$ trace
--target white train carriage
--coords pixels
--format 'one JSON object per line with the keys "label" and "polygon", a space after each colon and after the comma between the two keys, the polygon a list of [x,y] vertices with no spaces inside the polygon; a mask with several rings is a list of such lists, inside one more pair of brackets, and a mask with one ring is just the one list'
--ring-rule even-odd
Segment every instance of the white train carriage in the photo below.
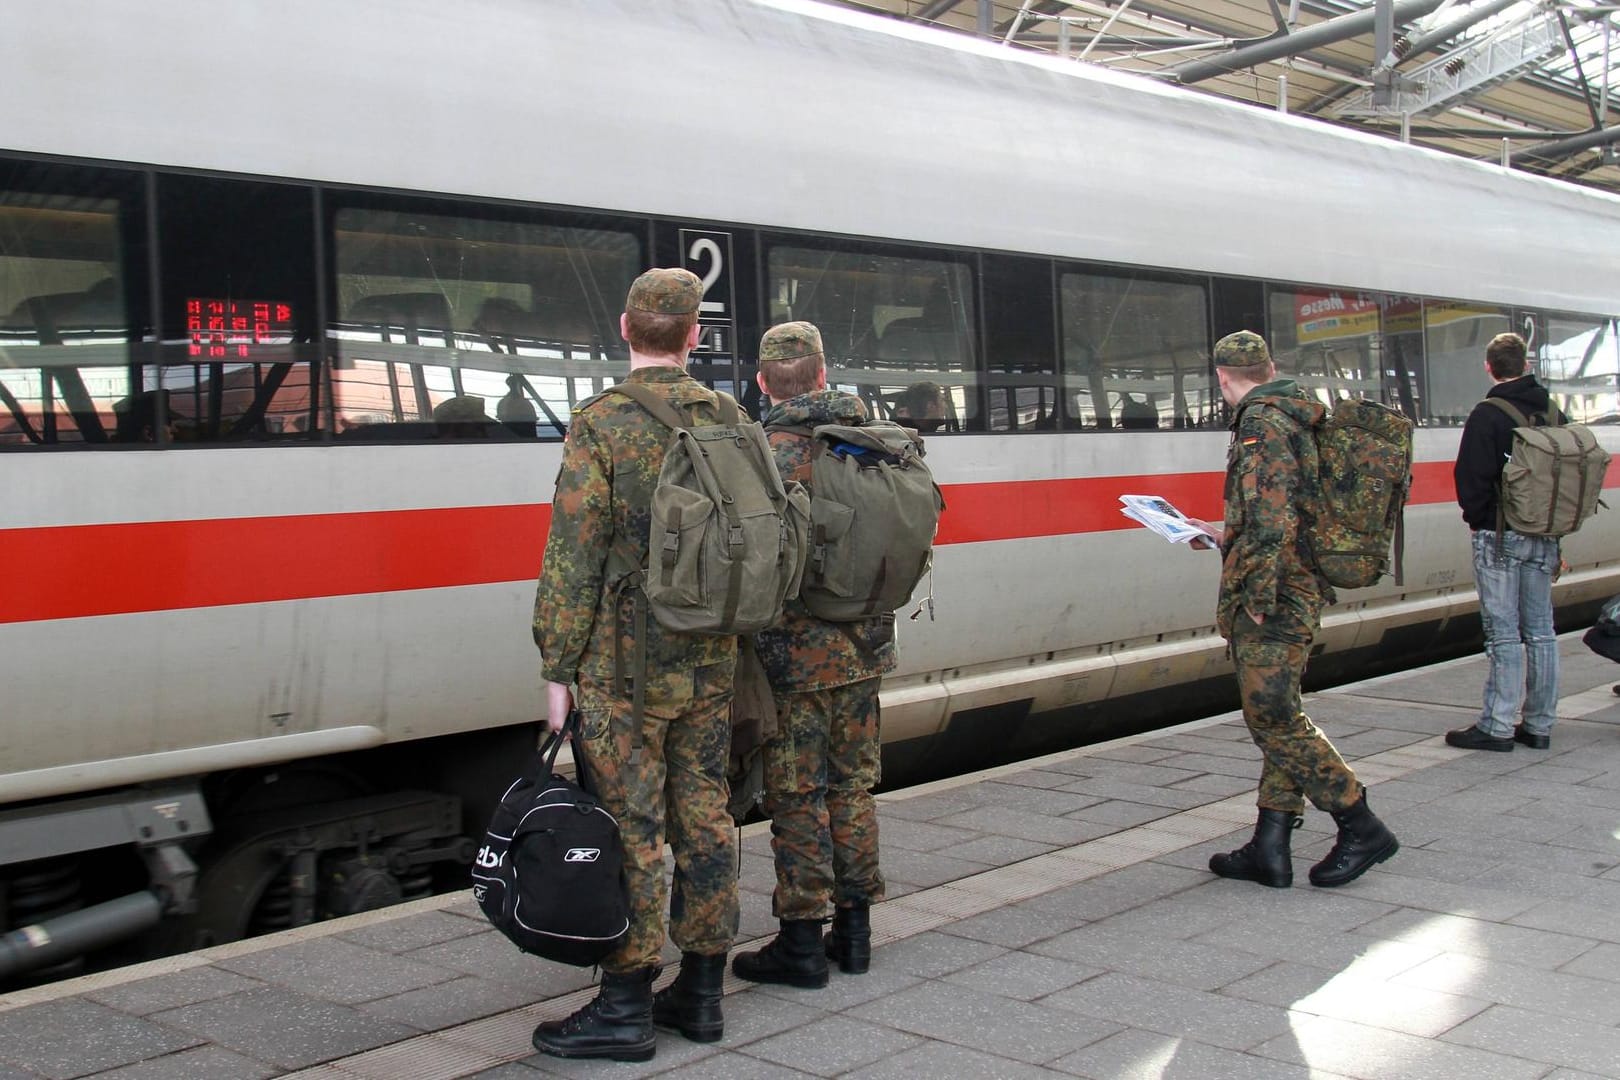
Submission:
{"label": "white train carriage", "polygon": [[[891,779],[1076,742],[1123,722],[1146,725],[1232,686],[1212,617],[1217,561],[1137,531],[1116,512],[1118,494],[1154,491],[1215,519],[1226,435],[1207,355],[1213,339],[1239,327],[1267,332],[1282,368],[1323,398],[1362,393],[1401,406],[1421,422],[1403,582],[1347,593],[1327,617],[1313,671],[1348,675],[1456,648],[1478,633],[1467,548],[1449,482],[1459,423],[1484,390],[1483,342],[1509,327],[1526,333],[1559,402],[1619,452],[1620,199],[1111,74],[793,0],[672,5],[651,0],[465,0],[459,3],[60,0],[13,12],[0,52],[9,113],[0,154],[0,441],[8,478],[0,541],[10,573],[0,596],[0,920],[51,928],[63,958],[174,916],[180,942],[229,938],[413,895],[466,855],[465,826],[532,733],[543,708],[528,621],[568,409],[627,370],[615,323],[627,282],[646,265],[690,265],[708,286],[695,374],[750,401],[754,343],[772,321],[809,317],[824,329],[834,382],[861,393],[875,412],[921,419],[947,497],[929,613],[901,620],[902,668],[883,686],[884,732]],[[1620,588],[1620,519],[1604,513],[1568,541],[1557,603],[1571,621]],[[482,399],[488,422],[433,421],[450,396]]]}

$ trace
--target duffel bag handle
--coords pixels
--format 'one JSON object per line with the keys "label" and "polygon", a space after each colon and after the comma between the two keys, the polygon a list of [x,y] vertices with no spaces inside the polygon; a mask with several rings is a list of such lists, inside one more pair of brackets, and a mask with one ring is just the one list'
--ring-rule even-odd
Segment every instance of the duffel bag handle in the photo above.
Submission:
{"label": "duffel bag handle", "polygon": [[561,730],[550,732],[538,751],[538,757],[541,767],[538,774],[540,780],[554,775],[556,759],[564,742],[569,740],[573,741],[573,755],[576,771],[576,781],[583,790],[594,795],[596,790],[587,765],[582,728],[582,717],[578,709],[571,709]]}

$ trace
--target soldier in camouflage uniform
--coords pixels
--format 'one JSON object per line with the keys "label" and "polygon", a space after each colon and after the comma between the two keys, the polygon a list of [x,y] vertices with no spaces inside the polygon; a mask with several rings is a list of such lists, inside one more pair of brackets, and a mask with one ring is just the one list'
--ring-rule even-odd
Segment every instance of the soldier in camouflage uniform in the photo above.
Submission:
{"label": "soldier in camouflage uniform", "polygon": [[[893,615],[852,623],[831,623],[813,616],[799,600],[792,599],[779,623],[754,637],[777,702],[778,733],[766,749],[765,808],[771,817],[777,882],[772,908],[780,923],[779,935],[762,950],[737,956],[732,963],[736,974],[749,980],[814,988],[827,984],[830,956],[849,974],[867,971],[870,955],[869,907],[885,895],[879,864],[877,820],[871,790],[880,778],[879,677],[894,668]],[[822,343],[818,328],[806,322],[790,322],[768,329],[761,342],[759,385],[773,404],[764,422],[782,479],[810,486],[813,442],[805,435],[772,427],[808,429],[820,424],[858,425],[868,417],[859,398],[827,387]],[[833,907],[834,925],[824,944],[820,927]]]}
{"label": "soldier in camouflage uniform", "polygon": [[1324,887],[1345,884],[1397,851],[1397,838],[1368,810],[1365,789],[1329,741],[1301,710],[1300,683],[1323,607],[1335,598],[1330,584],[1317,572],[1299,522],[1315,506],[1319,467],[1314,431],[1327,410],[1288,379],[1279,379],[1263,338],[1244,330],[1220,339],[1213,353],[1223,398],[1236,410],[1225,478],[1225,531],[1220,543],[1223,561],[1216,625],[1231,644],[1246,725],[1264,756],[1258,794],[1259,818],[1253,839],[1239,850],[1210,858],[1214,873],[1278,888],[1292,885],[1290,834],[1300,823],[1305,799],[1333,816],[1340,829],[1335,847],[1310,872],[1311,883]]}
{"label": "soldier in camouflage uniform", "polygon": [[[594,396],[576,408],[566,437],[535,606],[534,635],[541,651],[550,727],[557,731],[576,700],[583,721],[584,752],[602,803],[619,820],[632,920],[624,943],[603,961],[599,996],[568,1019],[540,1024],[533,1037],[537,1050],[558,1056],[644,1061],[655,1054],[654,1015],[700,1041],[716,1041],[722,1034],[720,999],[726,952],[737,928],[736,849],[728,812],[726,775],[736,638],[670,632],[648,619],[641,751],[632,753],[633,706],[629,683],[615,678],[615,662],[633,656],[633,591],[607,579],[610,551],[616,547],[638,567],[646,563],[653,494],[672,432],[633,400],[611,393]],[[652,269],[637,278],[629,292],[620,328],[632,351],[629,381],[652,390],[702,425],[717,422],[718,396],[685,373],[686,357],[697,341],[701,281],[685,269]],[[654,1004],[652,988],[665,935],[663,847],[667,831],[675,857],[669,935],[683,951],[681,976]]]}

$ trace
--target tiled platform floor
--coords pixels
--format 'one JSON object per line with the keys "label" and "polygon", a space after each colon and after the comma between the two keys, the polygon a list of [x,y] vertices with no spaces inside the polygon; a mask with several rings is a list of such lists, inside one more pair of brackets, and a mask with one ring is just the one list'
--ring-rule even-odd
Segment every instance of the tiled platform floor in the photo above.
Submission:
{"label": "tiled platform floor", "polygon": [[[1295,842],[1296,888],[1278,891],[1211,877],[1206,858],[1245,841],[1259,756],[1233,715],[883,797],[880,815],[890,899],[875,909],[873,971],[812,992],[727,981],[725,1040],[704,1047],[661,1032],[657,1057],[645,1066],[536,1057],[527,1043],[533,1025],[588,1000],[591,973],[523,957],[486,926],[467,897],[445,897],[0,998],[0,1078],[422,1077],[907,1077],[1448,1077],[1620,1078],[1620,699],[1609,691],[1620,670],[1563,638],[1564,696],[1551,750],[1498,754],[1450,750],[1439,735],[1472,719],[1484,663],[1474,658],[1311,696],[1307,707],[1371,786],[1371,804],[1400,834],[1401,854],[1346,888],[1326,892],[1306,885],[1304,869],[1330,846],[1331,819],[1311,811]],[[757,830],[745,841],[743,942],[771,932],[769,836]]]}

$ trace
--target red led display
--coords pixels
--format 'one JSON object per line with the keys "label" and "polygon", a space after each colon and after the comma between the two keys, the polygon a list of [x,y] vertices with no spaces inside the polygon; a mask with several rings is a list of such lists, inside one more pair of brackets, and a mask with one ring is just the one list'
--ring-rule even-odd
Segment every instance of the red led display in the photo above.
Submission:
{"label": "red led display", "polygon": [[293,323],[291,305],[281,302],[206,298],[189,298],[186,303],[189,356],[201,359],[220,360],[230,358],[249,358],[251,346],[289,343],[292,339]]}

